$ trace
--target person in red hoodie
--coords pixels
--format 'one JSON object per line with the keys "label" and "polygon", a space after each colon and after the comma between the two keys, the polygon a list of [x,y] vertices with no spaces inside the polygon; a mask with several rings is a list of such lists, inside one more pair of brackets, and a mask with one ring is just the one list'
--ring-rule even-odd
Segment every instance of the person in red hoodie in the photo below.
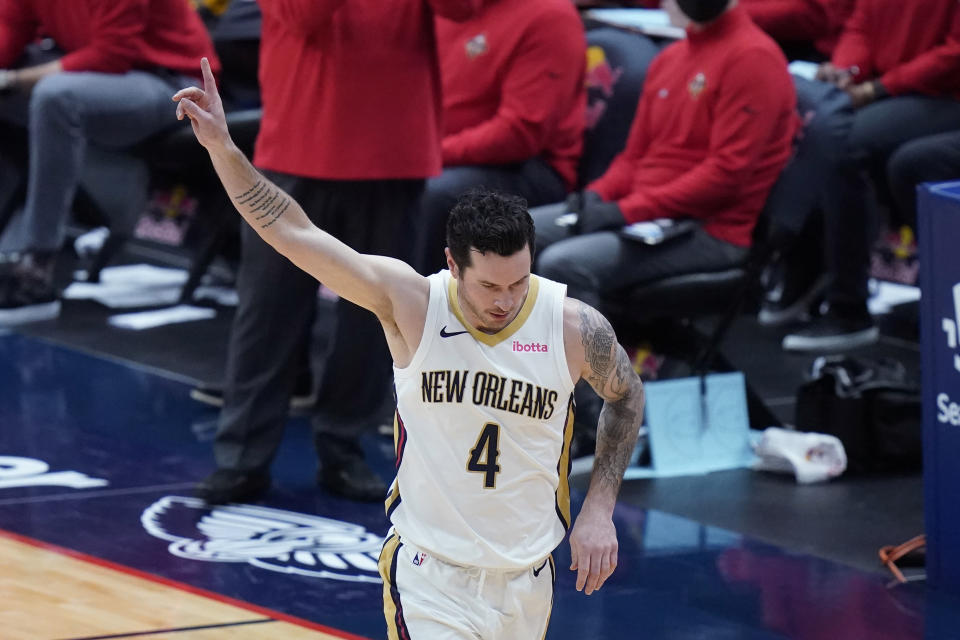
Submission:
{"label": "person in red hoodie", "polygon": [[[311,220],[354,249],[364,253],[409,259],[416,209],[426,179],[441,172],[441,88],[434,32],[435,14],[459,21],[473,17],[480,0],[259,0],[263,18],[259,70],[263,115],[252,161],[268,178],[302,204]],[[299,355],[309,342],[319,284],[260,238],[252,228],[244,225],[237,288],[239,300],[230,336],[222,411],[213,445],[217,469],[195,487],[197,495],[209,503],[251,500],[263,494],[271,485],[270,466],[282,439]],[[320,463],[318,482],[330,493],[361,501],[383,501],[387,485],[367,466],[359,440],[362,430],[375,425],[390,388],[391,365],[385,338],[375,315],[342,298],[336,304],[335,332],[319,384],[313,420],[314,440]],[[275,199],[262,190],[248,195],[262,201],[265,220],[276,214]]]}
{"label": "person in red hoodie", "polygon": [[443,256],[447,215],[459,196],[469,188],[483,186],[524,197],[532,207],[562,200],[575,183],[585,124],[586,92],[584,82],[586,47],[583,24],[570,0],[483,0],[483,8],[475,18],[460,23],[440,17],[436,22],[444,103],[443,174],[428,181],[417,225],[416,267],[425,275],[447,267]]}
{"label": "person in red hoodie", "polygon": [[813,151],[808,159],[809,181],[802,187],[805,192],[816,193],[824,216],[827,312],[807,325],[790,332],[783,340],[784,348],[797,351],[846,350],[878,341],[880,334],[867,309],[870,251],[878,221],[868,205],[869,185],[864,174],[873,170],[881,174],[888,159],[900,146],[913,139],[960,129],[960,5],[954,0],[932,0],[922,3],[905,3],[898,0],[857,0],[855,11],[846,26],[830,62],[820,66],[817,83],[811,83],[800,92],[828,90],[822,99],[834,101],[829,92],[845,94],[846,108],[832,110],[824,117],[816,117],[806,126],[803,144]]}
{"label": "person in red hoodie", "polygon": [[[117,148],[129,147],[176,123],[169,113],[170,91],[198,75],[196,60],[205,55],[220,69],[211,41],[196,11],[184,0],[0,0],[0,120],[27,128],[29,149],[27,194],[23,211],[11,223],[0,243],[0,252],[21,256],[12,271],[0,279],[0,326],[57,317],[61,305],[52,281],[54,260],[64,240],[66,225],[89,145]],[[39,32],[53,39],[62,55],[35,65],[23,55]]]}
{"label": "person in red hoodie", "polygon": [[[604,293],[669,275],[728,267],[745,260],[756,223],[770,189],[789,158],[797,122],[794,90],[781,49],[752,22],[735,0],[665,0],[664,5],[674,24],[686,26],[687,38],[670,45],[652,62],[624,151],[617,156],[603,176],[586,187],[575,226],[559,226],[567,207],[549,206],[534,211],[541,251],[537,263],[540,274],[567,284],[571,296],[596,305]],[[630,239],[618,233],[626,224],[665,218],[695,220],[688,233],[653,246]]]}

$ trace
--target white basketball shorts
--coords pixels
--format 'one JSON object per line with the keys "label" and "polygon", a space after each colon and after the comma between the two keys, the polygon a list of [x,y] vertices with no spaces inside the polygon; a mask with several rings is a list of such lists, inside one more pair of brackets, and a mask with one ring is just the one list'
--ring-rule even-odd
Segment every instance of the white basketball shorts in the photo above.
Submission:
{"label": "white basketball shorts", "polygon": [[455,565],[439,559],[402,540],[397,533],[391,531],[382,548],[379,566],[384,585],[384,610],[388,631],[388,640],[541,640],[545,636],[552,608],[556,569],[551,555],[526,570],[491,570]]}

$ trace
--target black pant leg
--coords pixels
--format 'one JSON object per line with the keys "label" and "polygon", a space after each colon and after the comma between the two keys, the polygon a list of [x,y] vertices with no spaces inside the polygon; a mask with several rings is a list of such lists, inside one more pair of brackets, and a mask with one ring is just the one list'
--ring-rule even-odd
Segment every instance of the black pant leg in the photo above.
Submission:
{"label": "black pant leg", "polygon": [[767,208],[773,229],[778,233],[784,233],[791,237],[798,236],[820,204],[820,195],[834,163],[830,161],[830,156],[838,154],[848,138],[854,112],[847,94],[832,85],[795,77],[799,113],[803,123],[792,157],[774,185],[768,197]]}
{"label": "black pant leg", "polygon": [[837,167],[828,178],[824,194],[825,261],[830,280],[827,296],[831,304],[838,310],[853,314],[866,313],[871,245],[876,233],[876,221],[868,207],[867,194],[870,187],[862,170],[856,164]]}
{"label": "black pant leg", "polygon": [[953,180],[960,179],[960,130],[947,133],[925,137],[903,144],[891,157],[887,165],[887,176],[891,191],[902,219],[915,228],[917,223],[916,206],[916,188],[921,183]]}
{"label": "black pant leg", "polygon": [[[318,390],[318,409],[313,423],[316,434],[352,439],[374,422],[391,388],[392,362],[381,325],[373,313],[341,299],[337,304],[335,333]],[[423,188],[423,181],[416,180],[349,181],[341,184],[337,193],[336,216],[337,236],[359,252],[394,257],[408,262],[411,254],[412,222]]]}
{"label": "black pant leg", "polygon": [[[273,459],[282,437],[298,361],[307,344],[307,337],[314,315],[318,283],[263,241],[249,225],[244,224],[242,231],[242,253],[237,285],[239,301],[229,340],[224,403],[214,444],[214,450],[218,467],[248,471],[265,470]],[[268,177],[302,204],[307,212],[321,209],[326,196],[324,187],[306,179],[270,173]]]}
{"label": "black pant leg", "polygon": [[879,161],[886,161],[901,145],[920,137],[957,129],[960,125],[960,102],[949,99],[918,96],[903,96],[885,99],[857,110],[853,117],[849,136],[830,174],[823,196],[825,220],[827,263],[832,279],[827,295],[828,299],[837,309],[853,313],[866,313],[871,248],[878,226],[877,216],[869,201],[870,189],[865,173]]}

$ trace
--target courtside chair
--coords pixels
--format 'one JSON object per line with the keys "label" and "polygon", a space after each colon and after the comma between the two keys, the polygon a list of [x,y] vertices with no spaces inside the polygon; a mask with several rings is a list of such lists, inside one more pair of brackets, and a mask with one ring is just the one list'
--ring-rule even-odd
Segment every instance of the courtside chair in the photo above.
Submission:
{"label": "courtside chair", "polygon": [[[670,353],[688,363],[692,375],[703,376],[712,371],[731,371],[736,370],[720,347],[736,319],[759,299],[762,293],[761,274],[776,253],[792,240],[792,232],[777,218],[778,204],[787,194],[780,188],[788,172],[799,170],[796,165],[789,163],[773,187],[753,234],[753,244],[744,262],[732,268],[672,276],[643,283],[610,293],[602,301],[601,308],[622,336],[627,339],[639,339],[659,330],[669,349],[680,345],[679,351]],[[746,390],[752,428],[762,429],[780,423],[746,379]]]}
{"label": "courtside chair", "polygon": [[[109,264],[130,239],[136,220],[144,209],[148,188],[158,183],[183,185],[198,202],[198,213],[191,223],[185,243],[193,247],[189,252],[188,279],[181,290],[180,303],[191,303],[194,292],[212,262],[223,250],[231,238],[237,236],[239,225],[234,209],[219,183],[206,152],[196,140],[191,127],[187,123],[152,137],[139,145],[132,152],[99,154],[93,173],[83,181],[84,190],[110,224],[111,233],[104,245],[92,258],[87,268],[87,282],[97,282],[102,269]],[[243,152],[250,157],[260,124],[262,109],[255,108],[227,112],[227,122],[234,140]]]}

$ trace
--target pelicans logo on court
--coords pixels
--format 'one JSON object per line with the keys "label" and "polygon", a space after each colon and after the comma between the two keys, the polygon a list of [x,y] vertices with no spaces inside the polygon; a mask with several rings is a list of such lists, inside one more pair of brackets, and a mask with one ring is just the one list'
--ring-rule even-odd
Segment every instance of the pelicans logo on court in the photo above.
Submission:
{"label": "pelicans logo on court", "polygon": [[175,556],[199,561],[246,563],[267,570],[304,576],[360,582],[381,582],[377,565],[383,538],[367,531],[364,527],[347,522],[283,510],[249,505],[209,506],[199,499],[177,496],[166,496],[147,508],[140,518],[147,532],[156,537],[170,542],[168,549]]}
{"label": "pelicans logo on court", "polygon": [[75,471],[50,471],[50,465],[41,460],[30,458],[14,456],[0,456],[0,489],[48,486],[65,487],[75,489],[83,489],[106,486],[110,484],[106,479],[90,477],[83,473]]}

